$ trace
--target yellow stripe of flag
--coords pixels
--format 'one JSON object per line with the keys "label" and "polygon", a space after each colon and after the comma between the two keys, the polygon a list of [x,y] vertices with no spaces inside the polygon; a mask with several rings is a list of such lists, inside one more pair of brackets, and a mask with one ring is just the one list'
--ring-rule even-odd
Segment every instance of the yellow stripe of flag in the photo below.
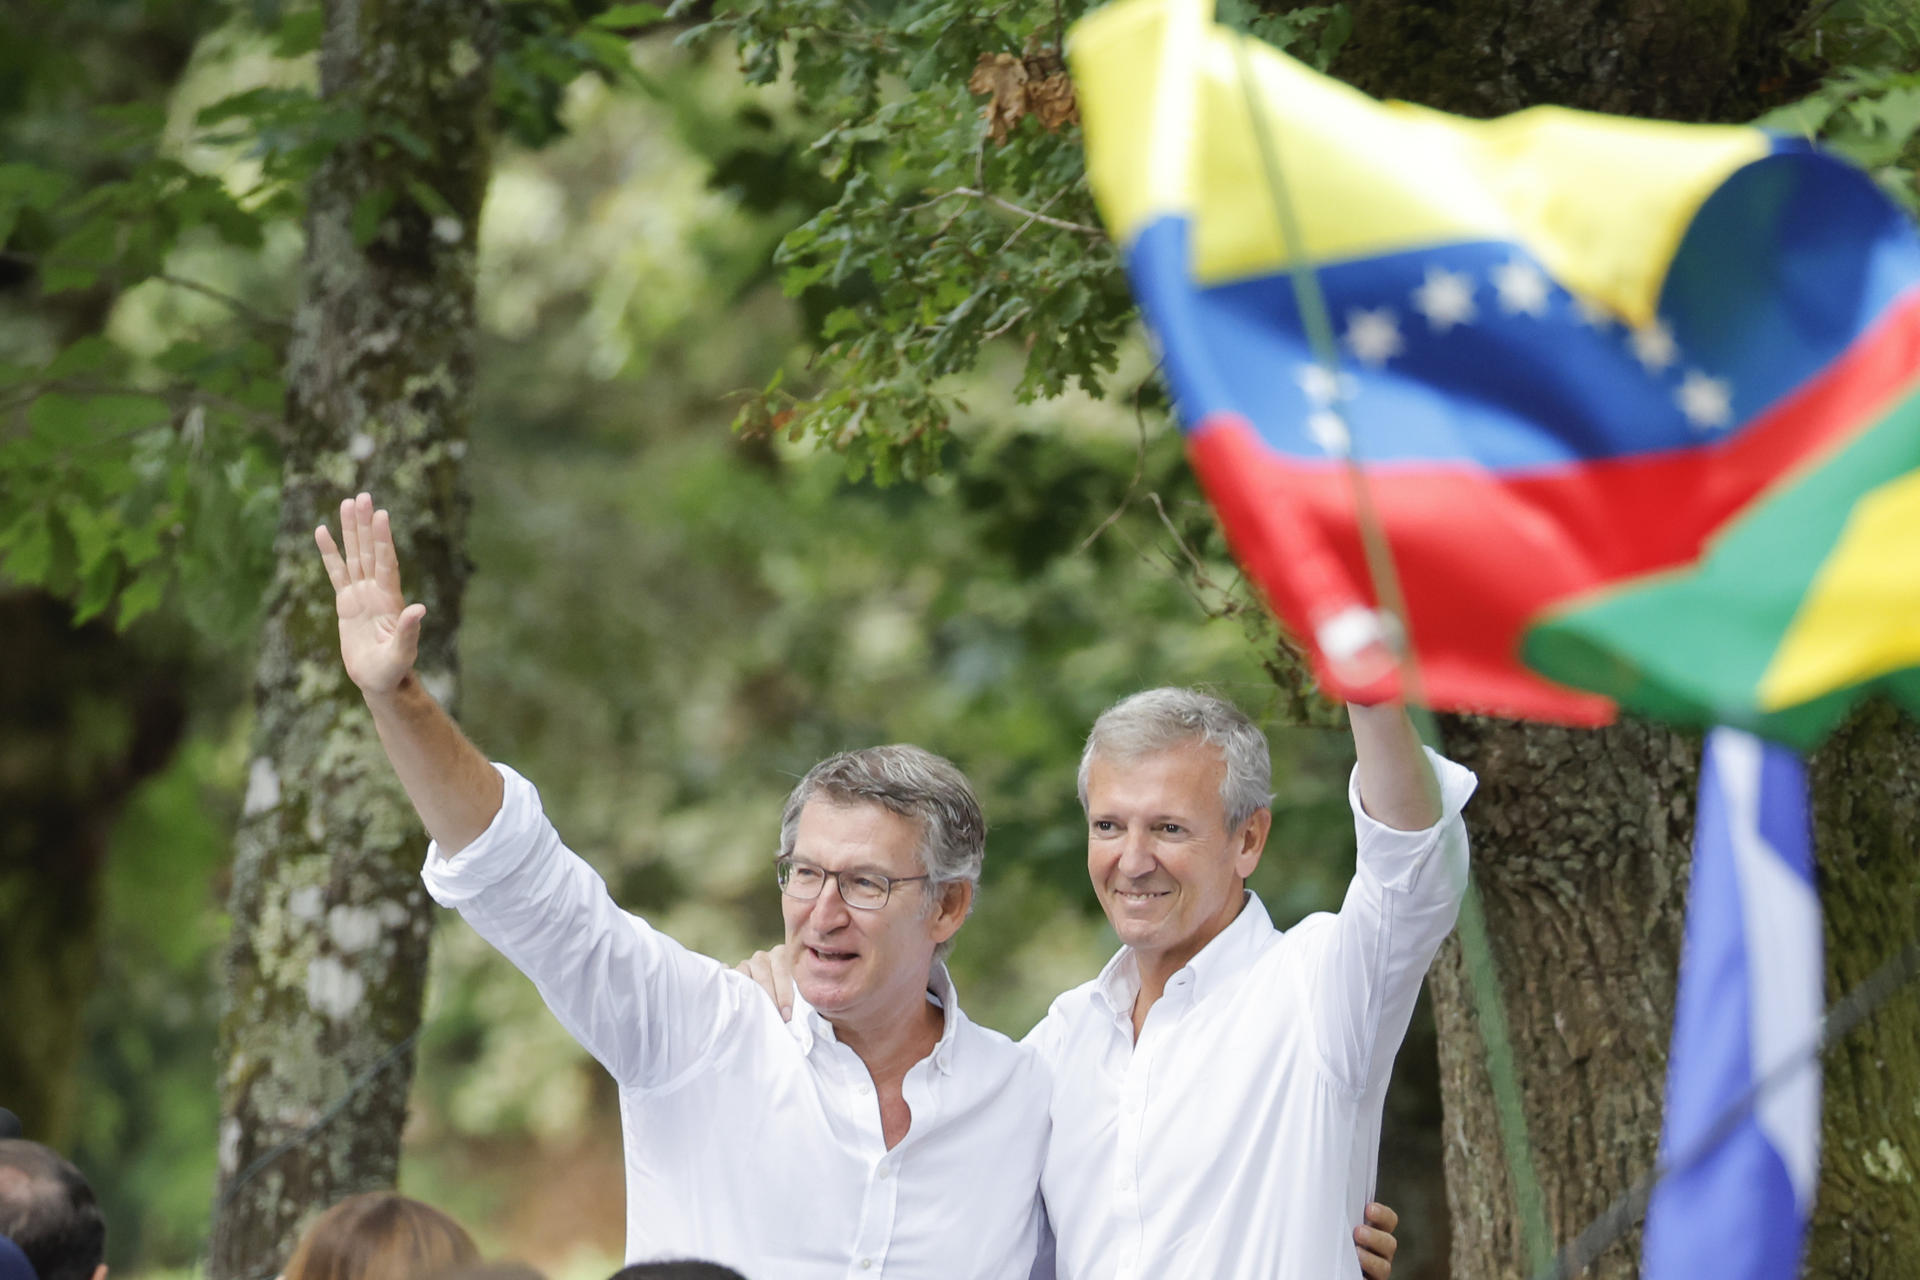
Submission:
{"label": "yellow stripe of flag", "polygon": [[1912,472],[1873,489],[1857,501],[1834,548],[1820,568],[1759,685],[1758,704],[1769,712],[1920,663],[1920,522],[1920,472]]}
{"label": "yellow stripe of flag", "polygon": [[[1639,326],[1651,322],[1667,266],[1697,208],[1734,170],[1770,151],[1767,136],[1751,128],[1638,121],[1555,108],[1536,108],[1491,121],[1469,120],[1403,103],[1380,103],[1256,41],[1246,40],[1256,96],[1296,204],[1309,261],[1340,261],[1459,241],[1506,240],[1521,243],[1564,285]],[[1076,24],[1068,47],[1086,131],[1090,181],[1109,228],[1123,244],[1160,216],[1192,218],[1194,275],[1205,284],[1276,272],[1288,265],[1249,118],[1237,46],[1244,38],[1212,22],[1212,0],[1119,0]]]}

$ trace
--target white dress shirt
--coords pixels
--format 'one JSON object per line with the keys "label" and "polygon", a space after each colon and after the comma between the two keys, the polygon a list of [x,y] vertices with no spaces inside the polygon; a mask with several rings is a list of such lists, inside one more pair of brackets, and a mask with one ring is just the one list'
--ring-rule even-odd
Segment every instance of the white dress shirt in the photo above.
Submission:
{"label": "white dress shirt", "polygon": [[1459,811],[1476,785],[1473,773],[1430,752],[1441,786],[1444,817],[1426,832],[1400,832],[1373,821],[1360,807],[1356,775],[1349,788],[1358,841],[1357,870],[1338,914],[1317,913],[1281,933],[1251,891],[1234,921],[1170,979],[1134,1042],[1132,1014],[1140,983],[1132,950],[1122,948],[1097,979],[1061,996],[1028,1037],[1053,1068],[1052,1133],[1042,1184],[1055,1243],[1053,1267],[1061,1280],[1346,1280],[1359,1274],[1351,1234],[1371,1193],[1386,1083],[1426,969],[1454,922],[1467,880],[1467,841]]}
{"label": "white dress shirt", "polygon": [[1042,1222],[1036,1190],[1048,1132],[1046,1075],[1035,1054],[962,1014],[944,969],[936,966],[929,995],[942,1007],[946,1027],[933,1053],[910,1069],[903,1082],[911,1128],[892,1152],[884,1144],[878,1098],[863,1062],[797,994],[790,1024],[753,981],[683,947],[616,906],[596,872],[562,844],[528,781],[496,764],[506,784],[503,806],[483,836],[449,860],[430,849],[423,876],[434,899],[454,908],[531,979],[559,1020],[611,1073],[618,1086],[625,1149],[628,1262],[691,1257],[725,1263],[753,1280],[866,1280],[882,1276],[938,1280],[1026,1280]]}

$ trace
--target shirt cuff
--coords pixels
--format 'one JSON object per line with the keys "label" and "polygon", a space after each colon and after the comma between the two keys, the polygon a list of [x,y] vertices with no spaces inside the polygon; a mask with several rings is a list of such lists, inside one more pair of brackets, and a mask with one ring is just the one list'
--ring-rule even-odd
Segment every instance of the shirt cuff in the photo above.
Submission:
{"label": "shirt cuff", "polygon": [[1359,860],[1387,889],[1410,890],[1435,849],[1454,842],[1446,838],[1458,830],[1458,845],[1464,854],[1464,827],[1459,814],[1477,786],[1477,776],[1470,770],[1423,746],[1439,785],[1442,814],[1434,824],[1419,831],[1403,831],[1378,822],[1363,809],[1357,764],[1349,777],[1349,801],[1354,819]]}
{"label": "shirt cuff", "polygon": [[512,874],[545,843],[539,837],[550,830],[536,788],[514,770],[496,762],[491,766],[502,776],[504,786],[501,806],[486,830],[471,843],[449,858],[441,856],[437,842],[430,842],[421,875],[431,897],[442,906],[457,908]]}

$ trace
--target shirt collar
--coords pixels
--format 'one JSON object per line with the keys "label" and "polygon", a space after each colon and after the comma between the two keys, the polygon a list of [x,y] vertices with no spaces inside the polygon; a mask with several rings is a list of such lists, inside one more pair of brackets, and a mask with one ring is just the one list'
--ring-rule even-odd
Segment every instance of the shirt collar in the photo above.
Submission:
{"label": "shirt collar", "polygon": [[[1174,976],[1176,981],[1182,973],[1191,977],[1193,999],[1197,1001],[1241,972],[1260,955],[1277,932],[1263,903],[1251,889],[1243,890],[1242,908],[1233,920]],[[1095,983],[1094,991],[1115,1017],[1130,1017],[1141,986],[1137,961],[1132,947],[1123,947],[1105,966]]]}
{"label": "shirt collar", "polygon": [[[929,1058],[942,1074],[951,1074],[960,1025],[964,1018],[951,977],[944,963],[936,961],[929,976],[927,999],[942,1011],[943,1032]],[[831,1043],[838,1041],[831,1023],[805,1000],[796,987],[793,993],[793,1014],[788,1028],[804,1054],[810,1054],[818,1038]]]}

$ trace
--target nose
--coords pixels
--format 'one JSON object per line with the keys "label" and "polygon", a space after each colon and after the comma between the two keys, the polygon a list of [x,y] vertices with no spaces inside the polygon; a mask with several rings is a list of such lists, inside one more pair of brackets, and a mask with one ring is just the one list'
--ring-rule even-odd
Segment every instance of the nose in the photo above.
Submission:
{"label": "nose", "polygon": [[1151,831],[1135,826],[1123,836],[1121,853],[1115,869],[1124,877],[1137,880],[1151,874],[1157,868],[1157,859],[1153,853],[1151,845]]}
{"label": "nose", "polygon": [[838,877],[830,877],[810,906],[809,914],[816,930],[821,933],[829,933],[845,925],[851,918],[851,911],[840,894]]}

